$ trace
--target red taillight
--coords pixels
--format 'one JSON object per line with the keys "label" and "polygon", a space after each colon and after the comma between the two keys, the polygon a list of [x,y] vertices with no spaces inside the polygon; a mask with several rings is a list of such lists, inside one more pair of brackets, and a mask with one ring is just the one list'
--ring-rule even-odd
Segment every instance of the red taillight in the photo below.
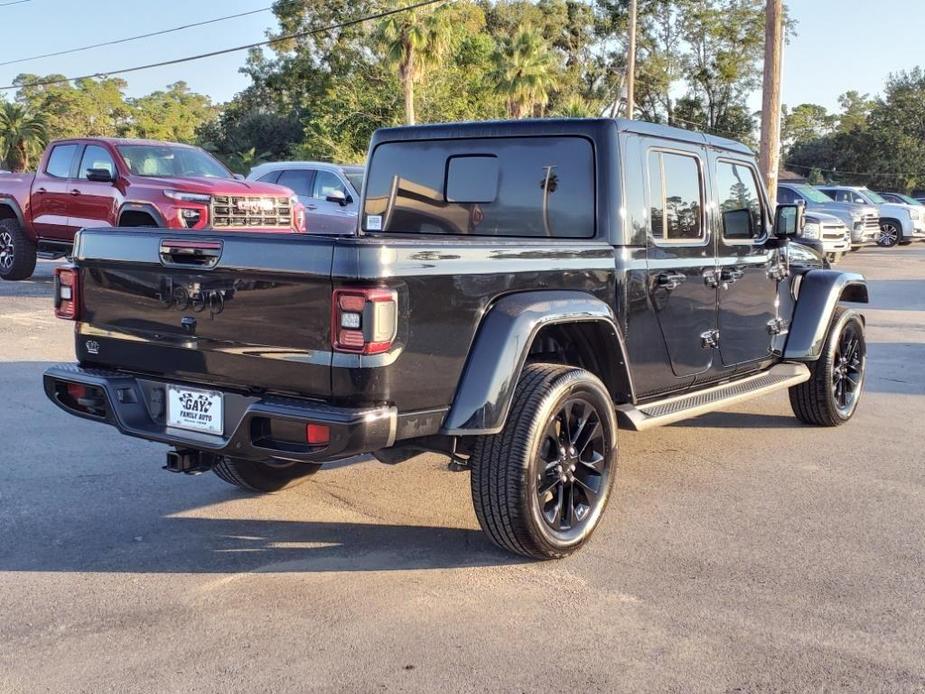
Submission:
{"label": "red taillight", "polygon": [[324,445],[330,443],[330,431],[329,426],[321,424],[311,423],[306,424],[306,442],[311,445]]}
{"label": "red taillight", "polygon": [[77,320],[79,315],[79,277],[77,269],[73,267],[60,267],[55,269],[55,282],[54,297],[55,315],[59,318],[70,320]]}
{"label": "red taillight", "polygon": [[336,351],[366,354],[378,354],[386,352],[392,347],[397,331],[397,293],[393,290],[380,288],[336,289],[333,294],[332,313],[332,345]]}
{"label": "red taillight", "polygon": [[85,385],[74,383],[67,383],[66,386],[67,393],[70,398],[76,402],[87,397],[88,391],[87,387]]}

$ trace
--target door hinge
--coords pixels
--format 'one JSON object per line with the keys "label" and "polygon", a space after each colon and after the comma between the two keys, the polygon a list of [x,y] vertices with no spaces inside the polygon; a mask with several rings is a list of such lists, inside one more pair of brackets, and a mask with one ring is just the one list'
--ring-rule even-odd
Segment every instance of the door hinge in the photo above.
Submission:
{"label": "door hinge", "polygon": [[767,272],[768,277],[771,279],[779,282],[787,278],[790,274],[789,268],[783,262],[778,262],[771,265]]}
{"label": "door hinge", "polygon": [[779,335],[785,332],[785,328],[787,328],[788,322],[782,318],[778,317],[768,321],[767,326],[768,330],[771,335]]}
{"label": "door hinge", "polygon": [[718,329],[713,329],[701,333],[702,347],[706,349],[718,348],[720,333]]}

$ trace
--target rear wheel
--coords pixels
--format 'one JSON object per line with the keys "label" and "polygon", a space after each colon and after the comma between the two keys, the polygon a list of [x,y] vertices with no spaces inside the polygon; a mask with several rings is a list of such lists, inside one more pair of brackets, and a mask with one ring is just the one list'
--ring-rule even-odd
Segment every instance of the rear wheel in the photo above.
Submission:
{"label": "rear wheel", "polygon": [[234,458],[224,457],[212,469],[218,477],[228,483],[246,490],[259,493],[271,493],[297,486],[320,469],[321,465],[317,464],[292,462],[288,463],[264,463]]}
{"label": "rear wheel", "polygon": [[809,380],[789,389],[790,402],[795,415],[804,423],[822,426],[837,426],[847,421],[853,416],[860,398],[864,380],[867,360],[863,321],[856,312],[838,308],[821,355],[812,367],[812,375]]}
{"label": "rear wheel", "polygon": [[608,500],[615,470],[617,456],[615,412],[609,393],[598,378],[585,370],[552,364],[533,364],[526,366],[517,388],[507,422],[498,435],[480,437],[473,451],[471,484],[474,507],[481,527],[497,545],[512,552],[538,559],[559,558],[569,555],[588,540],[597,526]]}
{"label": "rear wheel", "polygon": [[33,274],[36,263],[36,245],[25,233],[16,219],[2,219],[0,223],[0,278],[11,281],[28,279]]}

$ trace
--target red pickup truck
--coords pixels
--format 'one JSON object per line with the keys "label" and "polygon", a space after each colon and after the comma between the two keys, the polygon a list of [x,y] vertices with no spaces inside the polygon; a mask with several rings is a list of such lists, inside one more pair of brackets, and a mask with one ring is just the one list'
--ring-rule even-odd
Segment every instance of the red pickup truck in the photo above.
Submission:
{"label": "red pickup truck", "polygon": [[19,280],[31,277],[37,257],[54,258],[69,254],[75,233],[82,228],[145,226],[193,230],[304,231],[304,209],[289,189],[282,186],[239,179],[211,155],[198,147],[157,141],[99,138],[82,138],[51,142],[42,157],[36,174],[0,174],[0,279]]}

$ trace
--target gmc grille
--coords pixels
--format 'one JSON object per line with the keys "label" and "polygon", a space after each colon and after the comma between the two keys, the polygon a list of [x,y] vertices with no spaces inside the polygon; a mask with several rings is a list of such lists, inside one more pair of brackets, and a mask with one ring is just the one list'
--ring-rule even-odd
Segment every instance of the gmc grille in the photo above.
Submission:
{"label": "gmc grille", "polygon": [[863,222],[863,228],[870,230],[878,231],[880,228],[880,220],[879,216],[875,215],[865,215]]}
{"label": "gmc grille", "polygon": [[835,240],[840,240],[849,236],[849,233],[843,225],[839,224],[822,225],[822,235],[824,239]]}
{"label": "gmc grille", "polygon": [[210,221],[213,228],[268,228],[291,229],[292,209],[290,199],[286,197],[227,196],[218,195],[212,197]]}

